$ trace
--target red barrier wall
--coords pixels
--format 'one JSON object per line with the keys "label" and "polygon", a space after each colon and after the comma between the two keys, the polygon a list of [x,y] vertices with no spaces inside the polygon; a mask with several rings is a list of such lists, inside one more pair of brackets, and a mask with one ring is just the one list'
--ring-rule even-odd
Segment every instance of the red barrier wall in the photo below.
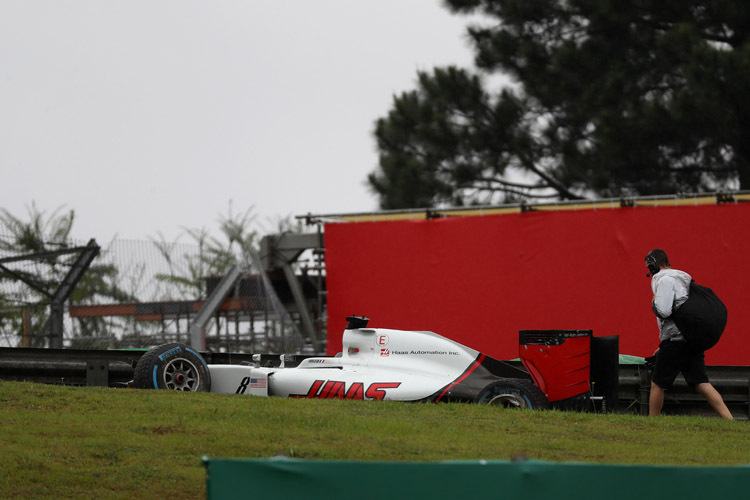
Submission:
{"label": "red barrier wall", "polygon": [[593,329],[596,336],[620,335],[620,353],[642,356],[651,355],[658,344],[658,330],[650,305],[652,295],[644,259],[650,248],[664,248],[674,267],[690,273],[696,282],[713,288],[729,309],[729,321],[721,342],[705,355],[708,365],[750,365],[747,328],[750,323],[750,308],[745,307],[747,285],[750,281],[750,230],[750,203],[669,207],[646,207],[566,211],[544,211],[513,214],[410,221],[332,223],[325,226],[328,303],[328,354],[339,352],[346,316],[354,314],[371,317],[370,326],[436,332],[499,359],[517,358],[519,329]]}

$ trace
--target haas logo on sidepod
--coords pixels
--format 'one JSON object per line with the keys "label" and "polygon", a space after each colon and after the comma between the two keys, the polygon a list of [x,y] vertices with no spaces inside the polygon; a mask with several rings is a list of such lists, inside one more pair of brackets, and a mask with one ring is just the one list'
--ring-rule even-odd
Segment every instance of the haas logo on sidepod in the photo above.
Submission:
{"label": "haas logo on sidepod", "polygon": [[292,398],[347,399],[360,399],[383,400],[386,394],[386,389],[397,388],[402,384],[399,382],[389,382],[373,383],[368,386],[366,391],[362,382],[354,382],[347,390],[343,381],[333,381],[315,380],[306,394],[291,394],[288,396]]}

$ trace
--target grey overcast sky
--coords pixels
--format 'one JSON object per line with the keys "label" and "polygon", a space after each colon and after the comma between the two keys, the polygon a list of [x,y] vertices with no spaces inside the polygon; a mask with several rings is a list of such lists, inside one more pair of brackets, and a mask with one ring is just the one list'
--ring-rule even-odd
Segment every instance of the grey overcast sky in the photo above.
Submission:
{"label": "grey overcast sky", "polygon": [[262,225],[278,217],[315,213],[363,212],[377,209],[377,200],[365,187],[366,176],[378,165],[373,133],[374,121],[388,112],[394,94],[415,88],[416,71],[449,64],[471,66],[473,57],[464,32],[469,20],[449,13],[439,0],[115,0],[0,0],[0,169],[2,182],[0,207],[24,218],[32,202],[48,214],[60,207],[76,210],[74,237],[84,240],[143,239],[161,234],[173,241],[186,227],[216,230],[218,214],[228,212],[230,199],[235,213],[252,207]]}

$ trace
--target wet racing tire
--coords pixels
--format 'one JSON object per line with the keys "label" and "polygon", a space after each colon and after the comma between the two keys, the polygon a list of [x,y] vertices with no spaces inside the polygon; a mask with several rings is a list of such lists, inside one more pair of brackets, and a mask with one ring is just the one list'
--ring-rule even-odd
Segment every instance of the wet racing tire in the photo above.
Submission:
{"label": "wet racing tire", "polygon": [[145,353],[140,359],[135,367],[133,384],[134,388],[176,390],[181,391],[206,392],[210,391],[210,374],[207,365],[201,355],[186,345],[179,343],[172,343],[155,347]]}
{"label": "wet racing tire", "polygon": [[538,409],[549,409],[549,401],[542,391],[529,379],[500,379],[491,383],[482,389],[475,399],[475,403],[479,404],[496,405],[500,405],[506,408],[517,408],[537,410]]}

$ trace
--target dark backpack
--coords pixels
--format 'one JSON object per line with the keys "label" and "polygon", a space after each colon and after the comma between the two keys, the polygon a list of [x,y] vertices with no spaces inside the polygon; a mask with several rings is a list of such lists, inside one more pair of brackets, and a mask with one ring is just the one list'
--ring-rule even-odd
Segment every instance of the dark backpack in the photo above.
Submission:
{"label": "dark backpack", "polygon": [[727,323],[727,310],[725,306],[711,289],[697,284],[691,280],[688,298],[681,306],[672,313],[671,318],[679,329],[688,344],[693,350],[700,351],[708,350],[716,344],[721,336]]}

